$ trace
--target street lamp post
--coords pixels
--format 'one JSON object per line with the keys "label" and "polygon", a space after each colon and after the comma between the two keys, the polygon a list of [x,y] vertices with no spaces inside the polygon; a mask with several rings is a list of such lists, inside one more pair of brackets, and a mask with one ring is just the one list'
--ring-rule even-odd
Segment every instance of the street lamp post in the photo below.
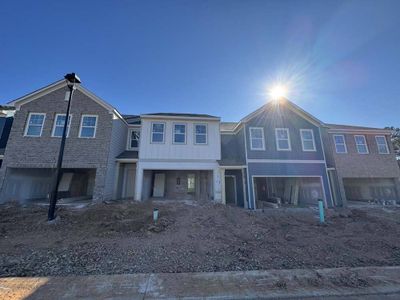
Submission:
{"label": "street lamp post", "polygon": [[71,102],[74,90],[76,89],[76,85],[81,83],[80,79],[75,73],[71,73],[64,76],[69,90],[67,109],[64,124],[63,130],[59,152],[56,169],[53,181],[52,190],[50,196],[50,200],[48,214],[48,221],[54,220],[55,216],[55,211],[57,199],[58,188],[62,173],[61,172],[64,151],[67,132],[70,110]]}

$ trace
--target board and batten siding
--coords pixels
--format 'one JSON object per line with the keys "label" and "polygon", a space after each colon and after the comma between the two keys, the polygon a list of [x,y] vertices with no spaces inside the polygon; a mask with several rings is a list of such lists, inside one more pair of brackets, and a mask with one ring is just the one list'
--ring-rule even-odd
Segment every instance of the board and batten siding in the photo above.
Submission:
{"label": "board and batten siding", "polygon": [[[220,124],[218,120],[213,121],[207,120],[194,120],[170,119],[166,120],[154,119],[147,119],[142,119],[141,136],[139,158],[141,160],[151,159],[172,160],[221,160],[221,155]],[[165,132],[164,143],[151,143],[151,125],[155,122],[160,122],[165,123]],[[173,123],[186,124],[186,144],[173,144]],[[208,135],[207,138],[207,144],[201,145],[196,145],[194,139],[195,139],[194,126],[196,124],[207,124]]]}

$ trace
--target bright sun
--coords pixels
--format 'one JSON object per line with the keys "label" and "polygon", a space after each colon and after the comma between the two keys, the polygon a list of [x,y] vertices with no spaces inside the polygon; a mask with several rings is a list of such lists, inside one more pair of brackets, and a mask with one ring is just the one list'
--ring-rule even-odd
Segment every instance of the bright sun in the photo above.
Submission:
{"label": "bright sun", "polygon": [[274,100],[281,99],[279,98],[287,97],[288,90],[287,87],[281,84],[277,84],[279,85],[276,85],[269,90],[269,94],[272,98]]}

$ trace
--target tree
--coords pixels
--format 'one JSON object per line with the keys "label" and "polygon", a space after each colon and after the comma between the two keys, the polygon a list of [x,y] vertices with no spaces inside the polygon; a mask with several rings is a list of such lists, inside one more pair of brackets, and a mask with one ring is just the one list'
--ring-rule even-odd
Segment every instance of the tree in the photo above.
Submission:
{"label": "tree", "polygon": [[391,131],[391,140],[393,145],[394,151],[396,154],[397,159],[400,160],[400,128],[397,128],[393,126],[389,127],[386,127],[384,128]]}

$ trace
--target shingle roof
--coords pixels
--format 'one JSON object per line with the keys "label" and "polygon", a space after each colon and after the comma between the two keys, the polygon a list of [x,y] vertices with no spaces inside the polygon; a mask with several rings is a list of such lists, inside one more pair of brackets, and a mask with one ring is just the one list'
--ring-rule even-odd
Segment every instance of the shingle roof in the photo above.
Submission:
{"label": "shingle roof", "polygon": [[220,127],[221,131],[229,131],[233,130],[238,123],[236,122],[221,122]]}
{"label": "shingle roof", "polygon": [[219,117],[211,115],[206,114],[202,114],[184,113],[150,113],[146,114],[142,114],[145,116],[167,116],[188,117],[213,118],[219,119]]}
{"label": "shingle roof", "polygon": [[138,151],[136,151],[126,150],[119,154],[116,158],[119,159],[137,159],[138,157]]}
{"label": "shingle roof", "polygon": [[331,129],[335,129],[352,130],[386,130],[382,128],[367,127],[361,126],[348,125],[334,124],[329,124],[325,123],[326,126]]}
{"label": "shingle roof", "polygon": [[139,125],[141,124],[141,120],[139,115],[122,115],[122,116],[127,123],[133,125]]}

